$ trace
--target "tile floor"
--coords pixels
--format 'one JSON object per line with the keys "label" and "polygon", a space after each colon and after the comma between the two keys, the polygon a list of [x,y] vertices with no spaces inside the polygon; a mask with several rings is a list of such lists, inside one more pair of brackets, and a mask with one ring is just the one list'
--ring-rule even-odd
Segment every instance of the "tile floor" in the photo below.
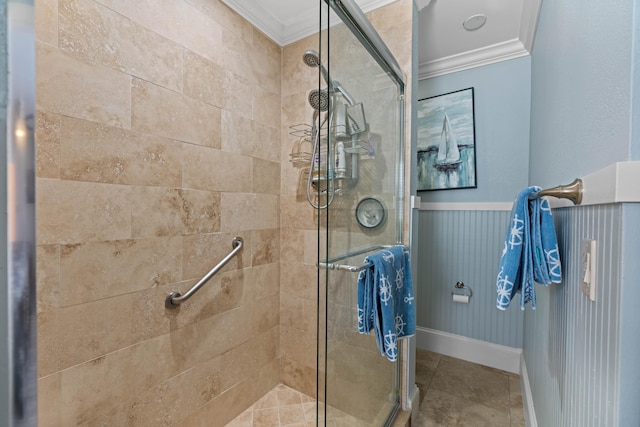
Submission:
{"label": "tile floor", "polygon": [[525,426],[519,376],[514,374],[431,352],[418,349],[416,359],[416,383],[420,390],[421,401],[418,420],[412,423],[412,427],[438,427],[442,426],[473,427],[516,427]]}
{"label": "tile floor", "polygon": [[[412,427],[490,427],[525,427],[524,415],[518,375],[431,352],[418,349],[416,360],[416,383],[420,390],[421,401],[418,420],[412,420]],[[315,399],[294,390],[284,385],[279,385],[231,422],[226,427],[315,427],[316,406]],[[345,414],[335,413],[327,414],[327,426],[342,426],[347,427],[364,425]]]}
{"label": "tile floor", "polygon": [[315,399],[299,392],[284,385],[280,384],[264,396],[251,407],[234,419],[227,427],[278,427],[282,426],[295,427],[316,427],[316,404]]}

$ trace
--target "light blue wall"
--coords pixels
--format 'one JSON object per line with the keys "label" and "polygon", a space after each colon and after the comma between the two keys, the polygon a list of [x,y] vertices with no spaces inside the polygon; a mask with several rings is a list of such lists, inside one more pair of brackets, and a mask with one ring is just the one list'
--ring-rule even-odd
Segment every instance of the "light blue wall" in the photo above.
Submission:
{"label": "light blue wall", "polygon": [[[420,229],[418,274],[420,290],[417,294],[417,324],[423,327],[516,348],[522,348],[523,314],[516,303],[507,311],[501,311],[496,308],[496,284],[497,266],[504,244],[504,235],[509,224],[510,211],[420,211]],[[462,281],[473,290],[473,295],[469,304],[453,303],[451,294],[457,281]]]}
{"label": "light blue wall", "polygon": [[[525,312],[524,353],[538,426],[570,427],[608,426],[637,426],[639,419],[632,423],[621,423],[618,403],[624,397],[620,392],[622,326],[619,317],[624,286],[620,270],[623,251],[623,206],[618,204],[559,209],[554,213],[560,252],[563,256],[563,283],[547,287],[537,286],[537,310]],[[591,302],[581,291],[581,254],[579,249],[583,238],[595,239],[597,243],[596,272],[596,302]],[[636,391],[630,396],[638,397]]]}
{"label": "light blue wall", "polygon": [[[637,360],[640,349],[640,312],[637,307],[640,290],[638,286],[640,243],[640,204],[614,204],[601,206],[566,208],[556,214],[564,276],[562,285],[541,291],[537,311],[525,313],[524,351],[538,425],[571,426],[640,426],[640,367]],[[614,162],[639,159],[640,53],[637,43],[640,23],[639,1],[611,1],[556,0],[543,2],[532,58],[532,90],[530,180],[546,187],[566,182],[607,166]],[[581,241],[586,238],[597,239],[598,253],[596,302],[590,302],[579,291],[581,280]]]}
{"label": "light blue wall", "polygon": [[424,202],[491,202],[512,201],[515,196],[528,183],[529,147],[529,133],[531,65],[530,56],[419,81],[419,99],[435,96],[474,86],[477,181],[477,189],[465,189],[418,192]]}
{"label": "light blue wall", "polygon": [[[503,313],[495,308],[495,283],[498,263],[508,222],[509,211],[421,211],[419,217],[418,273],[415,280],[418,289],[417,322],[419,326],[518,348],[522,346],[523,312],[516,307]],[[530,73],[530,58],[526,57],[424,80],[419,82],[419,99],[442,94],[474,86],[477,171],[478,188],[423,192],[418,193],[424,202],[510,202],[521,189],[527,186],[529,157]],[[473,288],[474,296],[469,305],[452,304],[451,293],[456,281],[463,281]]]}
{"label": "light blue wall", "polygon": [[592,0],[554,0],[543,2],[539,19],[532,57],[532,107],[531,124],[530,181],[544,187],[566,183],[616,162],[630,159],[630,143],[632,96],[632,73],[634,41],[633,20],[637,1],[621,0],[596,1]]}

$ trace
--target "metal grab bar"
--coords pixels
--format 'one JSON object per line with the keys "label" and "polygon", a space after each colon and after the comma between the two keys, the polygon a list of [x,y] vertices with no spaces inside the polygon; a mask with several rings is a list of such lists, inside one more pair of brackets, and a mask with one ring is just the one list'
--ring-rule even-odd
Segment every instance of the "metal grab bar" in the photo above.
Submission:
{"label": "metal grab bar", "polygon": [[183,302],[190,298],[194,294],[235,256],[243,247],[243,239],[240,237],[235,237],[232,243],[234,249],[190,289],[183,295],[178,292],[172,292],[165,298],[165,307],[171,309],[176,308]]}
{"label": "metal grab bar", "polygon": [[571,183],[566,185],[562,185],[548,189],[542,190],[530,196],[530,199],[535,199],[544,196],[549,196],[571,200],[576,205],[580,204],[582,200],[583,190],[583,181],[578,178]]}

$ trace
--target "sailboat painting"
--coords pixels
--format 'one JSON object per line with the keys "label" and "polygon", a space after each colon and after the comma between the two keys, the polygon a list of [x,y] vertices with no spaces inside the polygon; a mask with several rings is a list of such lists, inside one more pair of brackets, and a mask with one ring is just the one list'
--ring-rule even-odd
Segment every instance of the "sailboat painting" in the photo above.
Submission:
{"label": "sailboat painting", "polygon": [[469,188],[476,188],[475,136],[474,115],[474,91],[472,87],[458,91],[419,100],[417,115],[418,143],[417,175],[418,181],[418,190],[435,190]]}

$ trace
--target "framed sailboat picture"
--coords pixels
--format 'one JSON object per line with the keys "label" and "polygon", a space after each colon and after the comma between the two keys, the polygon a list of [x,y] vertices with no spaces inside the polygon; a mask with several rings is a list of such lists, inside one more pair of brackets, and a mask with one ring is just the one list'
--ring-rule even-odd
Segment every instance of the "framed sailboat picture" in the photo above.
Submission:
{"label": "framed sailboat picture", "polygon": [[418,154],[417,167],[418,190],[440,190],[470,188],[476,188],[475,130],[474,121],[474,88],[468,88],[462,90],[418,100],[417,123]]}

